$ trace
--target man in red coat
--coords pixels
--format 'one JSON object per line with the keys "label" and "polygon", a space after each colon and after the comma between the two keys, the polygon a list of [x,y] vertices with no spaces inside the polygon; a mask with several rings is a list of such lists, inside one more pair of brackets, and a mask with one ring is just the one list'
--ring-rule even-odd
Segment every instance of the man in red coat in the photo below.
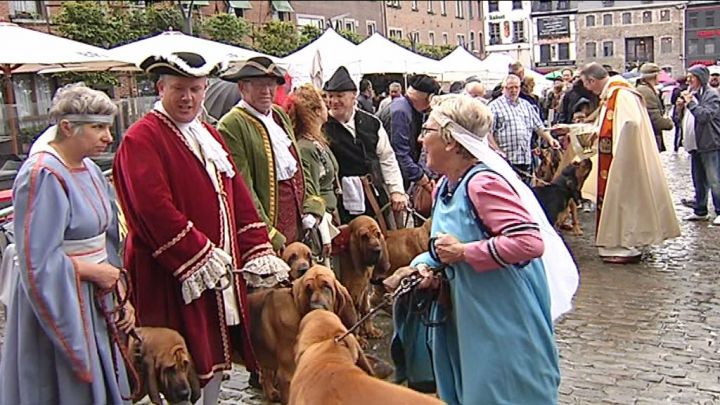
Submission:
{"label": "man in red coat", "polygon": [[203,404],[217,404],[222,372],[231,368],[231,352],[241,353],[248,370],[255,371],[256,365],[248,331],[249,317],[245,283],[241,273],[259,268],[268,269],[279,279],[287,279],[288,267],[274,255],[265,224],[259,218],[248,190],[227,152],[224,142],[214,128],[198,119],[207,86],[207,77],[222,71],[222,65],[207,63],[200,55],[189,53],[175,53],[162,56],[151,56],[141,63],[140,69],[159,75],[157,84],[161,99],[148,114],[133,125],[124,136],[114,163],[114,182],[129,228],[125,249],[125,265],[132,277],[133,298],[139,325],[168,327],[179,331],[185,339],[203,387]]}

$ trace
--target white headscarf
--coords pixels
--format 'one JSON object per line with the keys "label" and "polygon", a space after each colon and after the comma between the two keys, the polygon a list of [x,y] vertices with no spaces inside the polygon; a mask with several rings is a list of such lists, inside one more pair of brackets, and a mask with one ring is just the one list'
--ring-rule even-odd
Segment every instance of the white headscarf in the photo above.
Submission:
{"label": "white headscarf", "polygon": [[579,282],[579,276],[577,268],[566,246],[553,227],[548,221],[545,213],[534,194],[526,184],[522,182],[510,165],[498,154],[492,150],[485,139],[485,134],[479,135],[469,131],[437,110],[433,110],[429,116],[449,132],[455,140],[468,150],[471,154],[505,179],[517,193],[522,203],[533,219],[539,226],[545,249],[541,258],[545,271],[551,299],[551,314],[553,321],[572,308],[572,299],[577,289]]}

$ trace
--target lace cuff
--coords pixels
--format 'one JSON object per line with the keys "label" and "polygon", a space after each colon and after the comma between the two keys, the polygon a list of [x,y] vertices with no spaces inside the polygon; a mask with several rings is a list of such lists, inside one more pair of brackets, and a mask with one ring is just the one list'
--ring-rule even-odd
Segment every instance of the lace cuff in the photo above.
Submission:
{"label": "lace cuff", "polygon": [[289,266],[283,261],[275,255],[270,254],[257,257],[247,262],[241,271],[248,287],[257,288],[270,288],[276,286],[282,282],[289,280]]}
{"label": "lace cuff", "polygon": [[185,304],[187,304],[200,297],[205,290],[217,288],[223,279],[231,276],[227,270],[232,267],[232,259],[224,250],[217,248],[213,248],[213,252],[211,253],[207,262],[196,271],[187,277],[182,283],[182,294]]}

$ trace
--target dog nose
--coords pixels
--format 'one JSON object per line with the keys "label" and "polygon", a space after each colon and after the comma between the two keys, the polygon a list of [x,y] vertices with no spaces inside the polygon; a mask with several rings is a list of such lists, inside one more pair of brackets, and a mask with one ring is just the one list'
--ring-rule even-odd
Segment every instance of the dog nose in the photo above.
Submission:
{"label": "dog nose", "polygon": [[185,388],[178,390],[177,395],[181,398],[189,399],[191,393],[190,389],[186,388]]}
{"label": "dog nose", "polygon": [[304,264],[300,264],[297,268],[298,270],[301,274],[307,271],[310,267],[308,263],[302,263]]}

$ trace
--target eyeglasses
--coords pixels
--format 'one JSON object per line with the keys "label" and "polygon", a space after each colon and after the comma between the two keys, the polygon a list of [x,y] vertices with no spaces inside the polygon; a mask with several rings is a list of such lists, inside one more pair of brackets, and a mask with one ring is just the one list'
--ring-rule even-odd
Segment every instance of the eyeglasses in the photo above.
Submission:
{"label": "eyeglasses", "polygon": [[435,128],[423,127],[421,129],[419,138],[423,138],[429,135],[429,133],[435,132],[439,132],[439,129]]}

